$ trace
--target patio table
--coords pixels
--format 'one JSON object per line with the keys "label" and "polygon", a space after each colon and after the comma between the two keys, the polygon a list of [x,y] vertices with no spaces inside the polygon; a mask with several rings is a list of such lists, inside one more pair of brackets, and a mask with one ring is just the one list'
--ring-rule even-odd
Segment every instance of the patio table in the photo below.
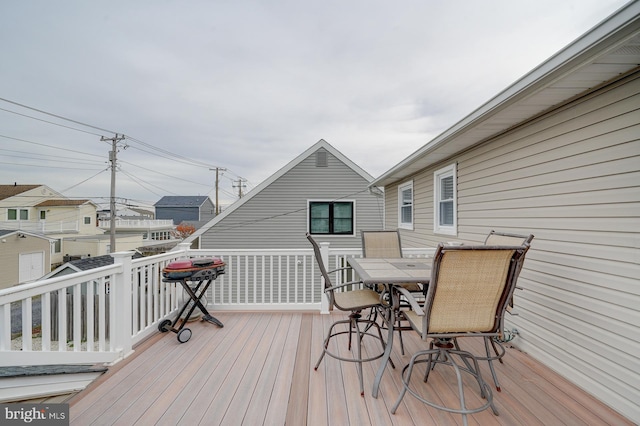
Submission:
{"label": "patio table", "polygon": [[386,347],[374,383],[372,395],[377,398],[380,381],[389,360],[393,344],[395,317],[395,307],[398,302],[398,296],[393,286],[405,283],[421,283],[425,285],[430,282],[432,262],[428,259],[382,258],[349,258],[348,263],[358,275],[363,283],[368,286],[373,286],[381,284],[385,285],[390,295],[391,308],[388,315],[384,319],[387,324],[388,334]]}

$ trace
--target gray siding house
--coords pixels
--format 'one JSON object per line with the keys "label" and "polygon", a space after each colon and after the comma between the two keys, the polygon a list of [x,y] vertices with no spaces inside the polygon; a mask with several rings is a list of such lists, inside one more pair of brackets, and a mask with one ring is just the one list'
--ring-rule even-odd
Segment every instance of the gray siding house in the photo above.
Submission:
{"label": "gray siding house", "polygon": [[372,177],[325,141],[320,140],[265,181],[233,204],[186,240],[201,248],[263,249],[294,248],[310,248],[304,234],[309,231],[320,241],[329,241],[333,247],[360,247],[360,229],[381,229],[383,220],[381,193],[374,189],[369,189]]}
{"label": "gray siding house", "polygon": [[211,220],[215,215],[215,208],[214,204],[208,196],[164,196],[159,201],[154,204],[156,219],[163,220],[172,219],[175,226],[185,221],[194,222],[205,222]]}
{"label": "gray siding house", "polygon": [[507,327],[520,331],[513,344],[571,380],[636,423],[640,422],[640,67],[640,1],[631,2],[597,26],[375,180],[372,185],[385,188],[385,228],[401,228],[403,246],[433,246],[442,241],[456,241],[471,244],[482,243],[491,229],[536,235],[519,280],[520,291],[516,291],[515,314],[509,317]]}

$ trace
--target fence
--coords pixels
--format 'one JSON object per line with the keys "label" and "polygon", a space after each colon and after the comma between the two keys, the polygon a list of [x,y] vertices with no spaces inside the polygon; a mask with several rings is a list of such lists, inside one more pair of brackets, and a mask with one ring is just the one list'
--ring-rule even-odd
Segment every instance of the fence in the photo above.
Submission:
{"label": "fence", "polygon": [[[0,366],[114,362],[130,354],[134,345],[157,331],[157,324],[175,313],[182,305],[184,298],[180,284],[162,282],[162,268],[177,258],[219,256],[226,262],[226,273],[218,278],[206,295],[207,303],[212,310],[304,310],[326,312],[328,308],[317,266],[311,249],[270,250],[189,250],[188,245],[181,244],[176,251],[132,260],[132,252],[113,253],[115,264],[20,286],[0,291]],[[349,257],[360,256],[360,249],[331,249],[327,243],[322,246],[323,257],[329,269],[345,265]],[[22,335],[20,348],[13,348],[12,333],[17,325]],[[19,304],[20,324],[12,317],[11,304]],[[41,319],[41,332],[36,336],[32,327],[35,317]],[[406,256],[425,255],[429,250],[407,250]],[[336,282],[350,281],[355,277],[343,275],[336,277]],[[42,342],[37,349],[33,342],[36,338]],[[40,312],[34,311],[34,305],[40,305]],[[67,345],[57,345],[58,341],[67,342]]]}

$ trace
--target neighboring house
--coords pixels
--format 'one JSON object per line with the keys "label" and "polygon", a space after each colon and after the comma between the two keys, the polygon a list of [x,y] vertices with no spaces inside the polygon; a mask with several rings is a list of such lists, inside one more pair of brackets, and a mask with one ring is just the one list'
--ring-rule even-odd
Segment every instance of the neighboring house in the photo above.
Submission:
{"label": "neighboring house", "polygon": [[373,178],[324,140],[320,140],[269,178],[226,209],[220,214],[184,241],[203,248],[310,248],[304,234],[309,231],[321,241],[330,241],[333,247],[360,247],[360,229],[382,229],[382,204],[380,195],[368,187]]}
{"label": "neighboring house", "polygon": [[[47,272],[63,263],[70,257],[82,257],[106,255],[110,252],[110,237],[97,224],[97,206],[93,201],[69,199],[45,185],[0,185],[0,228],[26,231],[44,235],[54,241],[51,248],[50,262],[46,267]],[[118,251],[135,249],[143,245],[143,231],[116,235]],[[169,239],[172,226],[164,223],[162,229]]]}
{"label": "neighboring house", "polygon": [[[89,200],[77,200],[69,199],[45,185],[14,185],[0,185],[0,228],[21,230],[45,235],[50,238],[56,240],[51,252],[51,265],[62,264],[64,254],[72,254],[64,246],[63,240],[68,236],[89,235],[99,235],[104,232],[96,226],[96,204]],[[99,253],[90,253],[94,256]]]}
{"label": "neighboring house", "polygon": [[514,308],[518,314],[508,318],[508,325],[519,332],[514,344],[630,418],[637,418],[640,388],[640,80],[640,1],[627,5],[371,183],[385,190],[385,228],[401,228],[403,245],[416,247],[454,240],[470,244],[482,243],[491,229],[535,236],[518,283]]}
{"label": "neighboring house", "polygon": [[52,240],[42,235],[25,231],[0,229],[0,265],[2,265],[2,274],[0,274],[0,289],[11,287],[20,284],[28,283],[38,279],[50,271],[51,260],[50,262],[51,252]]}
{"label": "neighboring house", "polygon": [[172,219],[174,224],[177,225],[184,221],[209,221],[215,217],[215,208],[214,204],[208,196],[165,196],[154,204],[156,215],[156,219]]}

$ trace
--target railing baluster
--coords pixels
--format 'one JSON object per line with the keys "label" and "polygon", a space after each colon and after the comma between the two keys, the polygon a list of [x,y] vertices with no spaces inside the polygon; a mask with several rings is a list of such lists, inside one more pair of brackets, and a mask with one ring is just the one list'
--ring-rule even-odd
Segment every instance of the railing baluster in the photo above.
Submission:
{"label": "railing baluster", "polygon": [[77,352],[81,351],[82,347],[82,303],[81,288],[82,284],[78,284],[73,287],[73,302],[72,307],[73,311],[72,316],[73,320],[72,324],[73,334],[73,351]]}
{"label": "railing baluster", "polygon": [[58,290],[57,294],[58,318],[58,351],[62,352],[66,351],[67,343],[67,292],[66,287],[62,289]]}
{"label": "railing baluster", "polygon": [[86,284],[86,332],[87,352],[93,352],[95,348],[95,335],[94,331],[95,325],[95,282],[89,280]]}
{"label": "railing baluster", "polygon": [[41,295],[41,343],[42,351],[51,351],[51,326],[52,328],[51,319],[51,292],[46,292]]}
{"label": "railing baluster", "polygon": [[11,303],[7,303],[0,305],[0,350],[5,351],[11,350]]}
{"label": "railing baluster", "polygon": [[32,316],[32,298],[28,297],[22,301],[22,351],[32,351],[32,323],[33,325]]}
{"label": "railing baluster", "polygon": [[108,317],[106,313],[106,294],[107,288],[106,277],[102,277],[99,281],[98,286],[98,296],[99,314],[98,319],[99,351],[101,352],[106,350],[106,324]]}

